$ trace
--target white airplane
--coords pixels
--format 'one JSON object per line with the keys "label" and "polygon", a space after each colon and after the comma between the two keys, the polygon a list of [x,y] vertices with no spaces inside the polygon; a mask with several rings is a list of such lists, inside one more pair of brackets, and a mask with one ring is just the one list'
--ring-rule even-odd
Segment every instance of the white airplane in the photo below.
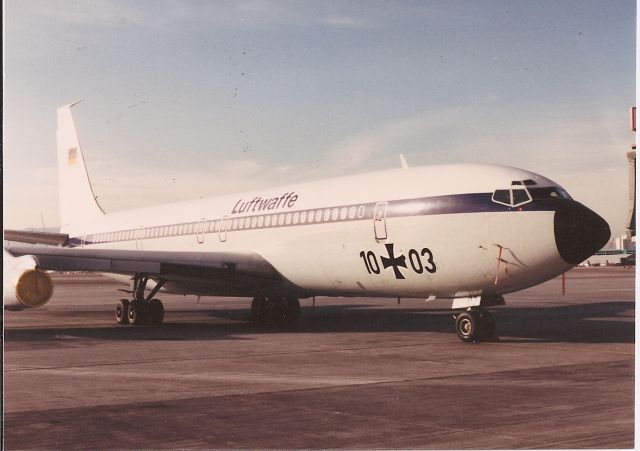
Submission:
{"label": "white airplane", "polygon": [[572,198],[560,185],[535,173],[516,168],[481,164],[457,164],[389,170],[107,214],[100,208],[93,193],[71,113],[72,104],[58,108],[57,147],[61,233],[47,233],[5,230],[5,240],[40,244],[36,246],[9,247],[5,265],[4,301],[6,308],[39,307],[48,301],[54,289],[45,270],[102,272],[131,283],[130,298],[118,301],[114,313],[119,324],[161,324],[165,315],[162,303],[154,298],[160,290],[170,293],[218,296],[252,297],[252,317],[255,321],[295,325],[300,313],[299,299],[320,296],[404,297],[451,300],[456,332],[463,341],[476,341],[495,334],[495,322],[485,307],[504,304],[504,294],[533,286],[562,274],[600,249],[610,238],[610,228],[604,219]]}

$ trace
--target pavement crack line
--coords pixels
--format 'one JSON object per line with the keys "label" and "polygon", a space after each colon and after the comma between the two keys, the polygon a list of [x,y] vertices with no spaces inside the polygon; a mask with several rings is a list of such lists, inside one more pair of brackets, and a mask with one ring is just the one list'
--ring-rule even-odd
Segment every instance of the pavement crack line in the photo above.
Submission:
{"label": "pavement crack line", "polygon": [[[182,358],[162,358],[139,360],[80,364],[65,366],[53,366],[23,367],[19,369],[21,371],[72,368],[80,368],[106,366],[133,365],[156,363],[160,363],[165,361],[178,362],[200,361],[226,359],[230,359],[228,355],[223,355],[219,356],[186,357]],[[264,357],[286,355],[299,355],[332,352],[345,352],[358,351],[370,349],[389,349],[420,346],[424,346],[424,343],[415,343],[411,344],[378,346],[364,346],[338,349],[326,348],[300,351],[259,353],[249,354],[239,354],[233,357],[239,359],[244,359],[252,357]],[[18,370],[9,367],[12,365],[5,365],[5,371],[9,372]]]}
{"label": "pavement crack line", "polygon": [[[518,368],[492,372],[456,374],[441,376],[405,379],[388,379],[370,382],[372,381],[355,382],[351,384],[336,384],[327,386],[303,387],[292,389],[291,388],[279,390],[276,389],[255,391],[250,393],[229,393],[217,395],[211,395],[207,397],[218,399],[235,398],[250,395],[262,395],[275,393],[282,394],[288,394],[326,390],[333,390],[348,386],[352,387],[357,386],[371,386],[389,384],[397,384],[426,381],[450,380],[462,377],[465,378],[473,378],[479,376],[489,376],[511,371],[525,370],[530,368]],[[535,369],[543,369],[548,370],[554,368],[559,368],[575,366],[577,364],[569,364],[567,365],[557,365],[545,367],[535,367]],[[195,398],[191,396],[170,399],[173,402]],[[628,361],[620,359],[600,363],[613,363],[626,362]],[[104,404],[112,406],[115,405],[125,406],[131,403],[120,403],[118,404]],[[139,404],[152,404],[156,401],[147,401]],[[65,408],[61,409],[43,409],[48,411],[65,410]],[[66,369],[72,369],[76,367],[69,367]],[[121,377],[123,373],[118,373]]]}

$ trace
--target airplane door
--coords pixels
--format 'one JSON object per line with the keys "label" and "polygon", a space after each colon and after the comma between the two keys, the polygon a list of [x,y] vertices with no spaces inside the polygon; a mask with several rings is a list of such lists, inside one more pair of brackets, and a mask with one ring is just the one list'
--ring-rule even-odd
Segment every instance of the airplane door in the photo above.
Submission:
{"label": "airplane door", "polygon": [[227,234],[226,232],[227,230],[228,216],[225,215],[220,222],[219,234],[219,238],[221,242],[225,242],[227,238]]}
{"label": "airplane door", "polygon": [[142,250],[142,240],[144,237],[144,227],[139,227],[139,228],[135,230],[134,235],[135,240],[136,250]]}
{"label": "airplane door", "polygon": [[204,243],[204,234],[205,230],[206,220],[205,218],[202,218],[198,224],[197,229],[197,241],[200,245]]}
{"label": "airplane door", "polygon": [[388,205],[388,202],[379,202],[375,204],[374,215],[374,232],[376,241],[387,240],[387,230],[386,221]]}

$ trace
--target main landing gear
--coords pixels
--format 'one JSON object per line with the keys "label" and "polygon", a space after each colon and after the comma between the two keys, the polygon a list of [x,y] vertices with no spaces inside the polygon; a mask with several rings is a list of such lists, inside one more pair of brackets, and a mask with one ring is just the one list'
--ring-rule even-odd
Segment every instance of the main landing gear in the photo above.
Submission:
{"label": "main landing gear", "polygon": [[465,342],[474,342],[489,339],[495,337],[496,324],[492,315],[485,309],[479,307],[477,308],[470,308],[454,316],[456,333],[461,340]]}
{"label": "main landing gear", "polygon": [[145,290],[149,277],[144,275],[135,275],[133,282],[133,300],[122,299],[115,305],[115,315],[117,323],[122,324],[140,325],[145,324],[157,325],[162,324],[164,317],[164,308],[161,301],[153,298],[165,283],[162,279],[157,282],[155,287],[150,291],[149,295],[145,297]]}
{"label": "main landing gear", "polygon": [[253,322],[258,325],[274,325],[279,327],[283,327],[287,329],[295,329],[299,326],[300,312],[300,304],[298,299],[294,298],[269,298],[257,297],[253,299],[251,306],[251,317]]}

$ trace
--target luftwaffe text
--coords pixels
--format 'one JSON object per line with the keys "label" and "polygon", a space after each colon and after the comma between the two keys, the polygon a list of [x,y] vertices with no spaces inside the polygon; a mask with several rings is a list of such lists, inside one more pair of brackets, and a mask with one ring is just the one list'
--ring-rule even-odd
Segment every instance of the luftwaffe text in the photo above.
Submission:
{"label": "luftwaffe text", "polygon": [[231,214],[271,210],[282,208],[293,208],[299,196],[294,192],[288,193],[288,192],[279,197],[267,198],[263,198],[259,196],[255,197],[250,201],[246,201],[242,199],[238,200],[232,210]]}

